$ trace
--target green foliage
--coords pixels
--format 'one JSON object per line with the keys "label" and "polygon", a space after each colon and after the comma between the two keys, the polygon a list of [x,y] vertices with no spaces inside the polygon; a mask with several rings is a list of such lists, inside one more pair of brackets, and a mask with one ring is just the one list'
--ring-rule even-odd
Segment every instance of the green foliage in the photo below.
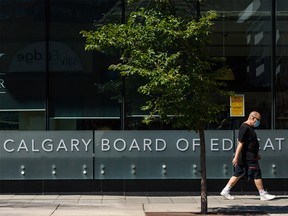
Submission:
{"label": "green foliage", "polygon": [[208,12],[197,21],[191,18],[178,16],[172,12],[175,8],[171,5],[162,3],[168,0],[155,0],[154,4],[161,5],[161,7],[153,7],[139,10],[130,14],[126,24],[110,24],[100,27],[94,31],[82,31],[81,33],[86,39],[86,50],[95,50],[109,54],[120,54],[120,64],[112,65],[108,68],[120,72],[122,76],[137,76],[148,82],[140,86],[138,91],[143,94],[149,96],[142,110],[149,110],[151,115],[144,121],[149,123],[155,115],[159,115],[162,121],[168,122],[172,121],[175,127],[197,130],[202,127],[207,123],[216,121],[215,115],[224,110],[225,106],[216,102],[213,95],[227,96],[233,94],[225,90],[225,84],[216,79],[217,75],[214,69],[217,59],[209,56],[201,50],[209,44],[208,37],[211,32],[214,20],[218,15],[214,12]]}

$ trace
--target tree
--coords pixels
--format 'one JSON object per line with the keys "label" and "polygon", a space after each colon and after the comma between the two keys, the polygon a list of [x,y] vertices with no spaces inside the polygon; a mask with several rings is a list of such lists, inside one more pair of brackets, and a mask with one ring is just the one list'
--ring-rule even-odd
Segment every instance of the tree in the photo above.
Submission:
{"label": "tree", "polygon": [[150,5],[146,7],[130,13],[125,24],[108,24],[98,28],[94,31],[82,31],[81,33],[86,39],[86,50],[95,50],[107,53],[120,53],[119,63],[111,65],[110,69],[120,72],[121,75],[127,77],[135,76],[140,78],[146,82],[137,89],[142,94],[148,96],[145,105],[141,108],[151,113],[144,121],[149,124],[157,115],[163,122],[170,123],[177,128],[192,130],[198,131],[200,137],[201,179],[201,213],[207,213],[206,155],[205,140],[205,136],[204,131],[208,123],[217,121],[216,115],[225,110],[225,104],[219,104],[214,99],[214,95],[223,96],[227,96],[232,93],[224,89],[226,85],[215,78],[220,75],[216,72],[216,64],[219,59],[211,57],[203,50],[209,43],[208,37],[211,32],[214,20],[218,15],[214,12],[208,12],[198,19],[187,16],[182,11],[178,11],[172,0],[152,0]]}

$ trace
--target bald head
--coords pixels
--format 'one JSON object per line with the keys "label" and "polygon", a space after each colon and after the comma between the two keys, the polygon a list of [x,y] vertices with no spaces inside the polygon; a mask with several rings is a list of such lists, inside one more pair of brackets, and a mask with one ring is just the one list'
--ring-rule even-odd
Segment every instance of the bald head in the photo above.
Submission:
{"label": "bald head", "polygon": [[261,117],[260,113],[256,111],[252,111],[249,115],[248,119],[244,122],[248,124],[251,126],[257,127],[260,123]]}
{"label": "bald head", "polygon": [[259,112],[255,111],[252,111],[249,115],[248,119],[256,118],[257,120],[261,120],[261,116]]}

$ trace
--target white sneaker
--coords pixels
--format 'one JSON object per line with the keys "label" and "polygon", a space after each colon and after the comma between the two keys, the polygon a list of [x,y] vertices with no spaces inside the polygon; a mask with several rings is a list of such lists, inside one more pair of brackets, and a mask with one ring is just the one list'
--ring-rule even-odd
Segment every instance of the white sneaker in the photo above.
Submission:
{"label": "white sneaker", "polygon": [[266,191],[264,194],[260,195],[260,200],[265,201],[271,200],[275,198],[276,196],[275,195],[271,195]]}
{"label": "white sneaker", "polygon": [[221,193],[220,194],[220,195],[229,200],[233,200],[236,198],[233,196],[231,196],[229,192],[224,190],[223,189]]}

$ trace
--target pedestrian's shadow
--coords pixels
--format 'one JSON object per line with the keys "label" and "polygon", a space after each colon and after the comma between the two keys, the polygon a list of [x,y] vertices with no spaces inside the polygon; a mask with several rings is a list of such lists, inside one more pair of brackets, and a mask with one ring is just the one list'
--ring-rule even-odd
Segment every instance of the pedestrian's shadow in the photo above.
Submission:
{"label": "pedestrian's shadow", "polygon": [[210,208],[208,209],[212,211],[210,212],[217,212],[215,213],[219,214],[228,215],[226,214],[234,215],[265,215],[266,213],[267,212],[263,209],[258,208],[257,206],[253,206],[249,205],[248,206],[238,205],[232,205],[228,207],[212,208]]}
{"label": "pedestrian's shadow", "polygon": [[280,202],[277,206],[277,201],[282,200],[287,200],[288,202],[287,197],[276,196],[276,198],[270,201],[268,201],[269,203],[269,205],[265,205],[260,208],[264,209],[267,213],[272,214],[288,214],[288,208],[287,201],[284,205],[283,201],[281,205]]}
{"label": "pedestrian's shadow", "polygon": [[282,200],[287,200],[287,197],[285,197],[277,196],[276,198],[270,201],[266,201],[269,202],[268,206],[264,200],[264,204],[246,205],[232,205],[228,207],[214,208],[208,208],[213,212],[215,212],[225,214],[229,213],[232,215],[238,214],[243,215],[257,215],[278,214],[288,214],[288,205],[284,204],[283,202],[278,204],[277,201]]}

